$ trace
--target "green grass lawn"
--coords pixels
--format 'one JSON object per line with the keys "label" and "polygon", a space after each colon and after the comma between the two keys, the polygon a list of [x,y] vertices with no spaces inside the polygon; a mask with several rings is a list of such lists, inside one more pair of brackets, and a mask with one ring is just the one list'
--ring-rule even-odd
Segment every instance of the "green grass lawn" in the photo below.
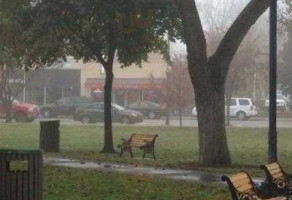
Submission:
{"label": "green grass lawn", "polygon": [[[136,158],[131,160],[127,154],[121,158],[116,154],[112,155],[98,153],[103,148],[103,127],[91,126],[71,126],[61,125],[61,152],[57,155],[76,159],[113,162],[119,162],[143,165],[147,165],[167,167],[177,167],[187,169],[198,169],[208,171],[215,171],[221,174],[245,169],[249,170],[253,173],[260,173],[261,171],[257,169],[260,164],[265,164],[267,160],[267,129],[257,128],[229,128],[227,133],[230,152],[234,165],[227,168],[202,168],[197,164],[198,158],[198,138],[197,129],[193,128],[155,127],[144,127],[122,126],[114,127],[114,140],[115,146],[119,143],[121,138],[127,138],[133,133],[145,133],[158,134],[157,143],[157,162],[151,159],[141,160],[141,151],[135,151]],[[38,149],[39,129],[37,124],[0,124],[0,148],[27,149]],[[292,171],[292,129],[279,129],[278,146],[279,144],[279,159],[285,169]],[[47,156],[55,156],[55,154],[50,154]]]}
{"label": "green grass lawn", "polygon": [[227,188],[219,186],[196,184],[187,183],[145,176],[131,176],[127,175],[89,170],[82,170],[52,167],[45,167],[44,172],[44,199],[47,200],[155,200],[217,200],[228,199],[229,196]]}
{"label": "green grass lawn", "polygon": [[[106,162],[129,163],[135,165],[147,165],[165,167],[174,167],[186,169],[194,169],[208,171],[220,174],[228,174],[243,169],[248,170],[254,176],[263,177],[263,172],[258,169],[258,165],[266,163],[267,157],[267,129],[237,128],[229,128],[227,133],[229,146],[233,162],[232,166],[212,168],[204,168],[197,164],[198,158],[198,141],[197,128],[149,127],[143,127],[121,126],[114,127],[114,140],[115,146],[119,143],[121,138],[127,138],[133,133],[145,133],[158,134],[157,145],[157,162],[151,159],[141,160],[141,151],[135,151],[136,159],[130,159],[128,155],[121,158],[116,154],[103,154],[99,153],[103,146],[103,127],[91,126],[67,126],[61,125],[61,152],[57,154],[48,154],[45,156],[61,156],[83,160],[103,161]],[[71,169],[45,166],[44,171],[44,199],[49,200],[85,200],[102,199],[106,200],[127,199],[139,200],[146,199],[157,199],[161,200],[166,199],[172,200],[187,199],[217,200],[228,199],[229,193],[226,186],[194,184],[175,181],[148,176],[132,176],[115,173],[101,172],[90,170]],[[0,149],[38,149],[39,135],[39,126],[36,124],[0,124]],[[290,143],[292,140],[292,129],[279,129],[278,133],[279,155],[280,161],[288,172],[292,170],[292,146]]]}

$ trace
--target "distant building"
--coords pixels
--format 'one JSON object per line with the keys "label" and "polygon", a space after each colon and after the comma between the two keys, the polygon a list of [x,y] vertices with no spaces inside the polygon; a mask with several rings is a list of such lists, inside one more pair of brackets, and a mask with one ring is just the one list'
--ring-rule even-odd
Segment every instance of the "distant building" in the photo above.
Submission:
{"label": "distant building", "polygon": [[[40,104],[46,103],[50,103],[62,97],[73,96],[90,96],[97,95],[102,96],[103,88],[105,80],[105,72],[101,64],[92,62],[88,63],[84,63],[80,61],[76,62],[72,57],[68,57],[67,61],[62,68],[56,69],[44,69],[30,72],[31,79],[26,85],[24,94],[21,98],[28,102],[32,102]],[[112,98],[114,103],[125,106],[133,102],[143,100],[147,100],[159,102],[162,85],[166,77],[167,65],[161,54],[149,54],[148,62],[144,62],[141,68],[135,65],[122,69],[117,61],[114,62],[114,78]]]}
{"label": "distant building", "polygon": [[62,68],[58,69],[41,69],[33,71],[28,72],[26,79],[26,84],[25,88],[20,97],[18,97],[20,101],[35,103],[40,105],[42,104],[51,103],[58,99],[63,97],[74,96],[80,96],[80,81],[81,73],[80,69],[65,69]]}
{"label": "distant building", "polygon": [[[142,65],[142,69],[135,65],[125,68],[121,68],[119,63],[115,60],[114,67],[114,78],[112,98],[114,103],[121,105],[126,106],[130,103],[137,101],[143,100],[147,100],[159,102],[160,100],[160,95],[163,82],[166,78],[167,63],[163,59],[161,54],[149,54],[148,62],[144,62]],[[81,71],[81,95],[86,96],[90,96],[94,90],[98,90],[103,91],[103,88],[105,80],[105,72],[103,68],[100,64],[94,63],[87,63],[82,66]]]}

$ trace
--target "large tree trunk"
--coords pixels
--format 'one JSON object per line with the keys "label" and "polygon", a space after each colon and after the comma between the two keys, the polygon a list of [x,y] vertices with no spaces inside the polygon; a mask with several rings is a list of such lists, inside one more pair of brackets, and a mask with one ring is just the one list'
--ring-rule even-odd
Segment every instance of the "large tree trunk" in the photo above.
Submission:
{"label": "large tree trunk", "polygon": [[6,102],[5,104],[4,102],[5,116],[6,114],[5,118],[5,122],[7,123],[11,123],[12,121],[12,103],[10,102]]}
{"label": "large tree trunk", "polygon": [[231,96],[227,95],[226,95],[226,121],[227,119],[226,124],[228,126],[230,126],[230,108],[231,100]]}
{"label": "large tree trunk", "polygon": [[225,123],[225,101],[223,87],[218,90],[212,89],[213,88],[211,84],[208,84],[210,89],[198,89],[196,95],[196,100],[198,116],[199,134],[200,159],[200,163],[206,166],[223,165],[227,165],[231,163],[231,161],[227,144],[226,132]]}
{"label": "large tree trunk", "polygon": [[210,166],[215,165],[227,165],[231,163],[229,152],[227,144],[225,122],[225,106],[224,99],[226,78],[228,73],[230,64],[239,46],[247,33],[261,15],[263,14],[270,4],[270,0],[251,0],[243,11],[239,15],[225,35],[222,40],[213,56],[207,58],[207,49],[206,40],[195,0],[174,0],[178,8],[182,21],[184,37],[187,46],[188,62],[188,67],[195,93],[198,114],[199,132],[200,160],[201,164]]}
{"label": "large tree trunk", "polygon": [[103,153],[114,153],[116,152],[113,145],[113,141],[112,122],[111,104],[112,98],[111,96],[112,92],[112,88],[114,76],[112,68],[112,66],[107,66],[109,67],[105,67],[106,75],[105,79],[104,92],[104,146],[102,152]]}
{"label": "large tree trunk", "polygon": [[229,83],[228,85],[227,83],[227,88],[225,93],[226,95],[225,94],[226,98],[226,117],[227,123],[226,121],[227,126],[230,126],[230,108],[231,100],[233,92],[233,83]]}

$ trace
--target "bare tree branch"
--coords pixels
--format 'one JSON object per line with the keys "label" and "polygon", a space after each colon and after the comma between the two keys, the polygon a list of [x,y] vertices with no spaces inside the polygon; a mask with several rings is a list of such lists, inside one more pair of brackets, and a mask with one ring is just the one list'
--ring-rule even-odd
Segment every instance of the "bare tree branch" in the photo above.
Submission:
{"label": "bare tree branch", "polygon": [[226,78],[229,66],[236,52],[247,33],[257,20],[266,10],[270,4],[270,0],[251,0],[250,2],[241,13],[234,22],[222,40],[213,56],[211,56],[209,61],[212,63],[219,63],[215,67],[220,66],[225,79]]}
{"label": "bare tree branch", "polygon": [[193,0],[174,0],[179,10],[183,25],[183,27],[187,27],[189,28],[184,28],[184,37],[186,41],[187,45],[187,49],[188,55],[192,55],[197,61],[194,65],[189,67],[189,69],[192,73],[189,74],[196,74],[197,80],[199,79],[199,76],[205,76],[207,75],[206,70],[207,69],[201,66],[206,66],[207,61],[206,46],[206,40],[200,18],[195,1]]}

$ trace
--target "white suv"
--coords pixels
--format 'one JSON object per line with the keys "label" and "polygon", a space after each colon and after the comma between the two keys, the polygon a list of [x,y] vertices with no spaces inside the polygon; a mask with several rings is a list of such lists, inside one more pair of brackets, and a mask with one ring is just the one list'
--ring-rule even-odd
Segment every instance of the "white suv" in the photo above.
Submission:
{"label": "white suv", "polygon": [[255,106],[253,104],[251,99],[249,98],[232,98],[230,104],[230,117],[235,117],[240,120],[246,120],[253,116],[256,116],[258,113]]}
{"label": "white suv", "polygon": [[[255,116],[258,114],[258,113],[250,98],[233,98],[231,99],[230,108],[230,117],[235,117],[240,120],[248,120],[250,117]],[[192,111],[193,116],[197,116],[197,111],[195,106]],[[227,109],[228,108],[225,108],[225,113]]]}
{"label": "white suv", "polygon": [[[277,97],[276,101],[277,105],[276,105],[278,110],[281,111],[286,112],[284,111],[289,111],[289,109],[290,99],[281,94],[277,94],[276,99]],[[265,102],[265,106],[268,110],[269,104],[269,100],[267,97],[267,100]]]}

